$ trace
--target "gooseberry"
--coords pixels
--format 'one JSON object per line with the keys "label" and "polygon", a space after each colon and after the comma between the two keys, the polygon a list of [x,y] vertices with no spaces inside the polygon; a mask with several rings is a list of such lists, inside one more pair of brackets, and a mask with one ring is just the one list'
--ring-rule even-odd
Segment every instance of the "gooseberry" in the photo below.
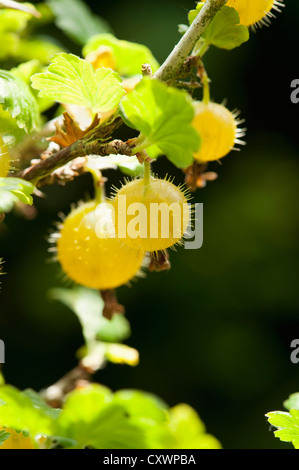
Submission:
{"label": "gooseberry", "polygon": [[240,17],[240,23],[247,26],[251,26],[257,23],[265,23],[265,18],[274,16],[271,12],[272,8],[280,12],[279,7],[283,6],[283,2],[276,0],[228,0],[227,6],[235,8],[238,12]]}
{"label": "gooseberry", "polygon": [[138,250],[152,252],[163,250],[180,242],[188,226],[190,218],[190,213],[185,190],[164,179],[160,179],[150,176],[148,180],[142,179],[137,179],[127,183],[117,192],[113,202],[115,209],[115,222],[117,234],[119,238],[123,238],[127,245]]}
{"label": "gooseberry", "polygon": [[103,202],[99,204],[95,200],[87,203],[83,203],[71,212],[65,220],[58,234],[57,249],[57,257],[64,271],[70,279],[84,286],[102,290],[115,288],[130,281],[140,269],[144,258],[144,253],[130,248],[115,236],[113,209],[112,204]]}
{"label": "gooseberry", "polygon": [[219,160],[230,152],[234,147],[235,143],[243,144],[245,143],[239,139],[244,135],[244,131],[242,129],[238,129],[238,124],[243,121],[237,121],[238,113],[234,113],[228,110],[225,106],[211,102],[206,103],[202,102],[195,102],[195,116],[192,125],[198,132],[201,138],[201,145],[198,151],[194,154],[194,158],[201,163],[211,161]]}

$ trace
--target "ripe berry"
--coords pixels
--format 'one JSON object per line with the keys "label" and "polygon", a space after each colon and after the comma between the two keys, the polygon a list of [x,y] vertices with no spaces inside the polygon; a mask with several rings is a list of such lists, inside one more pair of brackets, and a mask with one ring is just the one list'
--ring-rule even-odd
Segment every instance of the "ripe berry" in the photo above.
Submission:
{"label": "ripe berry", "polygon": [[228,0],[227,6],[235,8],[238,12],[240,17],[240,23],[247,26],[251,26],[257,23],[264,24],[268,22],[267,19],[275,16],[271,12],[272,8],[280,12],[279,7],[283,6],[283,1],[273,0]]}
{"label": "ripe berry", "polygon": [[95,201],[81,204],[78,208],[74,209],[65,220],[58,236],[57,249],[57,257],[65,273],[74,281],[87,287],[104,290],[115,288],[126,283],[134,277],[142,265],[144,253],[130,248],[115,237],[114,221],[112,203],[103,203],[99,204]]}
{"label": "ripe berry", "polygon": [[202,102],[195,102],[195,116],[192,125],[199,132],[201,139],[201,145],[198,152],[193,156],[196,160],[202,163],[205,162],[218,160],[228,154],[234,147],[234,143],[245,144],[240,139],[240,137],[244,136],[244,131],[237,127],[241,121],[236,121],[237,113],[230,112],[225,106],[210,102],[206,103]]}
{"label": "ripe berry", "polygon": [[117,193],[113,202],[115,207],[115,220],[116,230],[119,238],[123,238],[127,245],[136,249],[143,251],[153,252],[166,249],[180,242],[188,226],[190,217],[185,191],[166,180],[149,177],[147,182],[145,179],[137,179],[130,182],[123,186]]}
{"label": "ripe berry", "polygon": [[7,147],[4,141],[0,135],[0,177],[6,177],[8,173],[10,165],[9,152]]}

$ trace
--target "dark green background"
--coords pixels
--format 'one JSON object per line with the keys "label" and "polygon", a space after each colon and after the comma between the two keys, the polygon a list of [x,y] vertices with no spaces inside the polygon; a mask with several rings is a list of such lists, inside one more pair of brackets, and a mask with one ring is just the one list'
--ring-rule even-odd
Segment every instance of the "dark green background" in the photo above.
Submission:
{"label": "dark green background", "polygon": [[[248,129],[246,138],[247,146],[240,152],[233,152],[222,161],[222,165],[211,164],[210,169],[219,173],[219,179],[196,194],[195,202],[204,202],[204,246],[198,251],[179,249],[171,254],[172,270],[166,273],[153,273],[129,287],[118,288],[119,301],[125,305],[133,333],[128,343],[140,350],[141,360],[139,367],[110,365],[96,376],[98,381],[115,389],[127,387],[143,389],[155,393],[171,405],[186,401],[197,410],[211,432],[219,438],[225,448],[289,448],[275,439],[264,416],[267,411],[282,408],[282,402],[291,393],[299,391],[299,366],[290,362],[290,340],[299,338],[298,285],[298,189],[299,174],[298,121],[299,107],[290,103],[290,82],[299,75],[297,63],[299,6],[297,0],[289,0],[284,12],[270,26],[251,34],[250,42],[231,52],[210,50],[205,62],[212,81],[211,89],[213,100],[220,102],[226,97],[228,108],[240,108]],[[47,290],[63,284],[58,266],[49,262],[47,238],[59,211],[67,213],[72,202],[84,197],[91,189],[90,176],[85,176],[64,188],[52,187],[45,189],[47,199],[35,201],[39,212],[38,218],[30,222],[11,214],[0,227],[1,255],[5,258],[7,275],[2,278],[0,336],[6,343],[7,362],[4,370],[7,381],[21,388],[30,387],[39,389],[52,383],[76,364],[75,353],[83,342],[78,322],[69,310],[56,302],[47,300]],[[180,37],[177,31],[177,24],[186,22],[187,11],[194,6],[194,2],[185,0],[154,1],[110,0],[106,2],[93,2],[93,11],[108,19],[117,37],[147,44],[161,63]],[[162,176],[166,173],[175,174],[177,184],[184,179],[163,157],[154,168]],[[110,181],[118,185],[122,176],[117,172],[109,172]]]}

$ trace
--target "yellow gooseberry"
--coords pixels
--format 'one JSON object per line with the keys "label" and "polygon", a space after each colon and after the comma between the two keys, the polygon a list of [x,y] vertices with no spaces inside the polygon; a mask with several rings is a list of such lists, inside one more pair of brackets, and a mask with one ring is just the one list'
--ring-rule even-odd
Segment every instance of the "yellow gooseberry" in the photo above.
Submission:
{"label": "yellow gooseberry", "polygon": [[186,192],[165,179],[158,179],[151,176],[147,182],[143,179],[137,179],[127,183],[117,192],[113,202],[115,209],[115,224],[118,237],[123,238],[127,245],[138,250],[152,252],[163,250],[180,242],[188,226],[190,218],[190,213],[187,201]]}
{"label": "yellow gooseberry", "polygon": [[144,253],[130,248],[116,237],[114,224],[113,207],[111,203],[100,203],[93,201],[81,204],[78,208],[72,210],[64,222],[58,235],[57,248],[57,257],[64,271],[70,279],[86,287],[104,290],[115,288],[128,282],[135,276],[141,267],[144,257]]}
{"label": "yellow gooseberry", "polygon": [[283,0],[228,0],[227,6],[235,8],[239,14],[240,19],[240,23],[246,26],[251,26],[257,24],[264,24],[268,22],[268,18],[275,17],[271,11],[272,10],[280,11],[279,7],[283,7]]}
{"label": "yellow gooseberry", "polygon": [[238,129],[238,125],[241,121],[236,120],[238,113],[234,113],[228,110],[225,106],[211,102],[206,103],[202,102],[195,102],[195,116],[192,125],[198,132],[201,138],[201,145],[198,151],[194,154],[194,158],[201,163],[211,161],[219,160],[230,152],[236,143],[243,144],[243,143],[240,139],[244,134],[244,130]]}

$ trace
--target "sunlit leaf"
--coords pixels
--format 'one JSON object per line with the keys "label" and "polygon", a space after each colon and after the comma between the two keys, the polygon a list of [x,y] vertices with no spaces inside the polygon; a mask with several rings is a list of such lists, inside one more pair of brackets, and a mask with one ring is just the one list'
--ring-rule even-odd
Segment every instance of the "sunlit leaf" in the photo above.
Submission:
{"label": "sunlit leaf", "polygon": [[8,212],[12,208],[14,203],[19,200],[25,204],[31,205],[33,203],[32,194],[36,187],[31,183],[22,179],[18,178],[7,178],[0,178],[0,212]]}
{"label": "sunlit leaf", "polygon": [[39,121],[39,114],[37,104],[29,88],[24,81],[10,72],[4,70],[0,70],[0,109],[8,112],[10,116],[14,119],[18,127],[29,133],[37,128]]}
{"label": "sunlit leaf", "polygon": [[198,149],[200,142],[199,135],[191,125],[194,115],[194,109],[188,95],[184,92],[168,86],[156,80],[145,78],[138,84],[134,90],[123,98],[120,103],[120,111],[124,120],[127,124],[141,132],[140,143],[135,150],[135,152],[156,145],[164,155],[178,167],[183,168],[189,166],[193,160],[193,153]]}
{"label": "sunlit leaf", "polygon": [[63,103],[74,104],[92,109],[94,113],[106,112],[111,110],[116,107],[124,91],[121,85],[121,79],[119,75],[110,69],[105,68],[101,68],[95,71],[90,63],[72,54],[61,53],[54,56],[47,72],[34,75],[32,78],[32,87],[40,91],[39,95]]}

